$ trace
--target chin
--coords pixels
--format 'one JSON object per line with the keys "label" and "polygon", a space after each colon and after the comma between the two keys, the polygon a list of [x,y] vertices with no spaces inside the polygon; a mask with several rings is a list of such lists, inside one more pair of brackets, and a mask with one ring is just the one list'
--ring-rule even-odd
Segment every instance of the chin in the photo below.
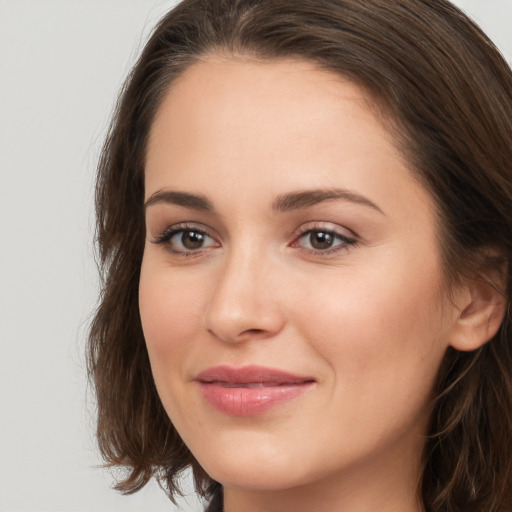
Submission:
{"label": "chin", "polygon": [[[322,476],[314,470],[316,465],[314,461],[309,460],[308,454],[292,449],[287,446],[272,445],[260,439],[259,441],[247,441],[242,444],[235,442],[216,450],[209,450],[208,453],[203,452],[197,457],[198,461],[211,478],[225,486],[249,490],[268,491],[279,491],[310,484]],[[322,469],[326,469],[324,464]]]}
{"label": "chin", "polygon": [[303,474],[297,474],[288,467],[275,466],[273,460],[263,462],[259,461],[258,464],[250,463],[247,464],[238,462],[234,464],[228,463],[224,465],[216,464],[212,471],[207,471],[211,478],[219,482],[225,487],[229,487],[243,489],[250,491],[267,491],[269,492],[282,491],[309,484],[313,482],[314,478],[309,478]]}

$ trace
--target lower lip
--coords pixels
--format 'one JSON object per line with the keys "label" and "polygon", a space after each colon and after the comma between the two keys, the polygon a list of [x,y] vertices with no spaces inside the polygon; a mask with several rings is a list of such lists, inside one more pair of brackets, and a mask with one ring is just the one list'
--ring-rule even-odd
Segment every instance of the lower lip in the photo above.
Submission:
{"label": "lower lip", "polygon": [[313,382],[298,383],[300,384],[254,387],[227,387],[217,383],[200,383],[201,388],[206,401],[216,409],[228,415],[241,416],[251,416],[264,413],[297,397],[312,387]]}

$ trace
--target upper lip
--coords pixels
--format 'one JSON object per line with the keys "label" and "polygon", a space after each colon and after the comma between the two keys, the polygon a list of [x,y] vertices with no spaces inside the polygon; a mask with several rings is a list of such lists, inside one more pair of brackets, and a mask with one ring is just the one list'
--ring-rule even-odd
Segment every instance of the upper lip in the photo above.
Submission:
{"label": "upper lip", "polygon": [[315,382],[314,378],[307,376],[294,374],[284,370],[254,365],[239,367],[232,367],[225,365],[212,367],[200,372],[195,378],[195,380],[204,383],[225,383],[231,385],[246,385],[255,384],[271,386],[294,385]]}

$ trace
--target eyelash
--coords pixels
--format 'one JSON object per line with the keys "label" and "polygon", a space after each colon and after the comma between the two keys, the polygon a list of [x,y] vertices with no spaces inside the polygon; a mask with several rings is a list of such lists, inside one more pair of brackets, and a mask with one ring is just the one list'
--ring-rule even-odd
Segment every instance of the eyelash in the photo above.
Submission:
{"label": "eyelash", "polygon": [[171,240],[174,236],[180,233],[184,234],[187,233],[195,233],[202,236],[210,238],[214,241],[214,238],[208,234],[205,230],[197,227],[197,225],[184,223],[185,224],[174,225],[155,237],[153,244],[165,246],[166,250],[177,256],[189,257],[198,256],[204,252],[205,248],[200,248],[197,250],[178,250],[172,247]]}
{"label": "eyelash", "polygon": [[330,236],[335,240],[341,242],[324,250],[309,248],[303,248],[301,249],[311,255],[323,257],[327,257],[349,249],[349,247],[357,245],[358,240],[355,236],[353,237],[347,236],[332,228],[317,226],[310,227],[300,230],[296,235],[294,241],[290,245],[293,247],[297,247],[300,240],[309,235],[310,236],[314,234],[321,234]]}
{"label": "eyelash", "polygon": [[[302,251],[310,255],[325,257],[331,256],[343,250],[348,250],[349,247],[357,245],[358,241],[356,237],[351,237],[343,235],[334,229],[320,226],[314,226],[298,231],[294,236],[294,241],[289,245],[292,247],[299,247],[300,240],[309,235],[318,234],[326,235],[341,242],[324,250],[311,248],[302,248]],[[205,230],[193,224],[184,223],[182,224],[174,225],[155,237],[154,244],[163,246],[174,255],[182,257],[196,257],[202,255],[209,247],[200,247],[196,250],[192,249],[186,250],[179,250],[173,247],[170,241],[176,234],[194,233],[201,236],[209,238],[215,242],[214,248],[220,246],[210,234]]]}

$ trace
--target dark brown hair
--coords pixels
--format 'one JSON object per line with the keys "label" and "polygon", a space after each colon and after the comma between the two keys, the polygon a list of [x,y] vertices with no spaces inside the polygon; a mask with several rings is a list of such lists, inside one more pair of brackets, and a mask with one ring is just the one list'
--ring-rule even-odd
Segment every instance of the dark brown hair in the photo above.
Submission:
{"label": "dark brown hair", "polygon": [[512,380],[511,279],[508,265],[512,251],[512,72],[491,42],[463,13],[445,0],[184,0],[160,21],[126,82],[100,159],[96,194],[97,234],[102,280],[101,300],[90,330],[88,353],[89,372],[98,398],[98,443],[107,464],[126,468],[127,472],[116,488],[128,493],[138,490],[156,475],[173,497],[179,472],[192,465],[198,491],[205,497],[219,496],[220,486],[204,473],[178,435],[161,404],[153,382],[138,311],[138,286],[145,234],[143,209],[145,148],[152,121],[166,91],[177,77],[199,58],[213,52],[264,59],[303,58],[347,78],[365,89],[388,121],[388,125],[411,168],[435,198],[440,227],[439,237],[447,276],[453,284],[468,271],[498,269],[506,273],[501,291],[506,299],[506,315],[497,336],[475,352],[448,351],[439,374],[430,430],[425,450],[421,494],[426,510],[433,512],[487,512],[512,509]]}

